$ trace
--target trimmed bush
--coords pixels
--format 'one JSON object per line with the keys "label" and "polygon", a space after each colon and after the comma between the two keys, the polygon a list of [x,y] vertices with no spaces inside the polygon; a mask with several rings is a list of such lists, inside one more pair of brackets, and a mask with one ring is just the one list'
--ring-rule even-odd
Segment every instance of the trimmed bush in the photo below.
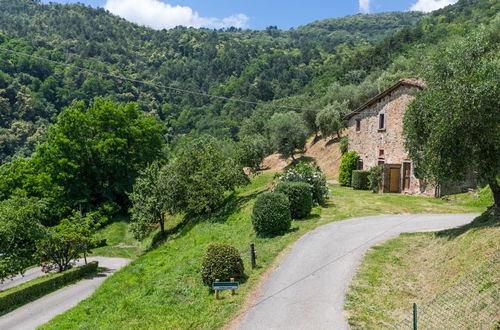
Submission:
{"label": "trimmed bush", "polygon": [[365,170],[354,170],[352,173],[352,188],[356,190],[368,190],[369,188],[369,182],[368,177],[370,172]]}
{"label": "trimmed bush", "polygon": [[232,278],[236,279],[242,277],[244,272],[244,265],[238,250],[230,244],[214,243],[209,245],[204,257],[202,267],[202,280],[205,285],[210,286],[217,278],[221,281],[228,281]]}
{"label": "trimmed bush", "polygon": [[254,206],[252,214],[252,223],[255,230],[258,235],[270,236],[282,233],[290,229],[291,223],[290,203],[288,198],[285,194],[273,192],[275,193],[265,193],[260,195],[257,199]]}
{"label": "trimmed bush", "polygon": [[310,185],[313,198],[313,202],[319,205],[323,205],[328,197],[329,190],[327,186],[326,178],[320,168],[314,165],[307,163],[303,162],[299,162],[298,164],[290,168],[285,172],[279,178],[281,182],[304,182]]}
{"label": "trimmed bush", "polygon": [[370,168],[368,177],[369,185],[369,189],[371,189],[374,193],[378,193],[381,187],[383,176],[383,166],[376,166],[371,168]]}
{"label": "trimmed bush", "polygon": [[357,169],[357,164],[359,160],[359,156],[353,151],[343,154],[339,171],[339,183],[343,186],[351,186],[352,178],[352,172]]}
{"label": "trimmed bush", "polygon": [[275,192],[284,194],[288,197],[290,204],[290,209],[292,218],[296,219],[300,219],[305,217],[309,215],[311,211],[313,206],[313,202],[311,188],[309,184],[302,182],[281,182],[275,187]]}
{"label": "trimmed bush", "polygon": [[0,313],[1,313],[15,306],[18,306],[29,302],[38,297],[43,296],[56,290],[67,284],[80,279],[96,271],[98,266],[98,262],[91,262],[86,265],[68,270],[61,273],[51,274],[41,278],[33,280],[33,283],[22,284],[17,287],[12,288],[0,293]]}

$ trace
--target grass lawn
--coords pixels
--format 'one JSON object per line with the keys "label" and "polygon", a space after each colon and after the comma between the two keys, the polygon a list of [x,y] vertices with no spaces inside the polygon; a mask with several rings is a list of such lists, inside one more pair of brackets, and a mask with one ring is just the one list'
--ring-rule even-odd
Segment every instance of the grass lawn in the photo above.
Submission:
{"label": "grass lawn", "polygon": [[151,239],[141,242],[135,239],[134,238],[128,229],[129,225],[129,219],[125,217],[115,219],[108,225],[96,233],[97,239],[106,239],[108,245],[103,247],[97,248],[92,250],[92,256],[119,257],[134,259],[143,254],[150,244]]}
{"label": "grass lawn", "polygon": [[[346,298],[346,310],[349,315],[349,323],[353,329],[383,329],[392,328],[398,321],[410,316],[413,302],[425,307],[419,314],[422,322],[432,322],[430,328],[448,329],[457,328],[489,328],[486,323],[495,321],[494,313],[500,322],[498,304],[498,275],[500,271],[498,260],[491,267],[474,271],[500,250],[500,217],[481,217],[465,227],[433,233],[421,233],[403,234],[371,249],[366,255],[351,285]],[[444,296],[438,295],[450,288]],[[445,307],[449,304],[452,306],[451,311]],[[496,282],[496,288],[488,290]],[[476,299],[483,299],[478,304]],[[476,281],[480,283],[477,288]],[[486,307],[489,312],[482,309]]]}
{"label": "grass lawn", "polygon": [[[161,246],[141,256],[106,280],[89,299],[82,302],[76,307],[52,320],[42,329],[64,329],[68,328],[91,329],[190,329],[195,328],[212,329],[222,327],[241,309],[247,295],[258,283],[260,275],[270,267],[278,254],[305,233],[316,227],[330,222],[349,218],[386,213],[445,213],[483,212],[484,207],[432,199],[397,195],[379,195],[368,192],[361,192],[337,186],[332,186],[333,194],[326,208],[316,207],[309,219],[293,222],[291,231],[284,235],[273,238],[256,238],[250,221],[252,206],[257,195],[271,187],[273,180],[272,175],[260,175],[248,186],[239,190],[237,194],[229,198],[226,207],[214,215],[197,218]],[[245,266],[245,273],[248,277],[234,296],[224,292],[221,300],[215,301],[208,288],[202,285],[200,274],[201,263],[206,247],[212,242],[225,242],[233,244],[241,253]],[[251,270],[249,247],[250,243],[256,243],[258,269]]]}

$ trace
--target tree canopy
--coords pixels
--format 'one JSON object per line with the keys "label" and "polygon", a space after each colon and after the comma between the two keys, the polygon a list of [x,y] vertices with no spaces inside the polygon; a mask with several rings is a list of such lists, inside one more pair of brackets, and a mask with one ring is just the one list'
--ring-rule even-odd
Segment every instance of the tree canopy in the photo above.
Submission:
{"label": "tree canopy", "polygon": [[496,207],[500,206],[500,190],[497,180],[500,174],[500,108],[499,89],[500,83],[499,20],[488,30],[482,30],[463,39],[455,40],[433,56],[427,72],[427,88],[419,94],[406,113],[404,120],[405,145],[418,170],[437,183],[445,183],[462,180],[473,173],[482,181],[489,184],[494,194]]}

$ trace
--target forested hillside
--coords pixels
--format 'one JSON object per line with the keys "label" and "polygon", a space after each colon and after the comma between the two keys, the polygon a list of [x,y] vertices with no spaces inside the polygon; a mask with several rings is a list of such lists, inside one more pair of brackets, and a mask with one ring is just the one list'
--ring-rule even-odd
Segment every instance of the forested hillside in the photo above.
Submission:
{"label": "forested hillside", "polygon": [[[256,167],[265,155],[276,151],[287,157],[301,149],[310,134],[331,135],[342,127],[342,115],[400,78],[421,75],[432,47],[447,39],[467,35],[480,23],[488,23],[498,11],[498,3],[485,0],[464,0],[425,16],[411,12],[353,16],[316,22],[284,32],[272,26],[263,31],[229,29],[221,31],[187,28],[157,31],[130,23],[103,10],[77,5],[44,5],[32,0],[0,0],[0,158],[0,177],[0,199],[7,198],[18,189],[56,204],[59,217],[82,203],[93,209],[105,201],[127,205],[127,197],[140,166],[189,143],[192,138],[208,134],[222,142],[226,155],[235,155],[244,166]],[[132,136],[126,132],[129,128],[139,137],[134,125],[145,125],[140,122],[128,121],[130,128],[120,126],[120,119],[108,124],[105,117],[114,112],[120,118],[152,117],[158,124],[149,123],[150,129],[162,135],[164,145],[151,145],[153,152],[142,158],[141,154],[123,156],[136,159],[122,182],[112,182],[124,161],[110,154]],[[115,103],[132,102],[138,105],[129,107],[140,113],[112,109]],[[95,130],[70,130],[76,120]],[[73,110],[61,117],[60,111],[73,104]],[[111,134],[104,134],[99,129],[117,127]],[[97,97],[106,97],[111,103],[92,101]],[[66,147],[64,139],[81,142]],[[96,113],[76,114],[87,107]],[[295,133],[295,142],[286,141],[290,135],[287,131]],[[286,132],[282,137],[270,135],[274,132]],[[99,156],[103,165],[99,169],[95,165]],[[281,118],[270,119],[277,112],[283,113]],[[39,144],[37,157],[29,158]],[[196,93],[183,93],[177,89],[185,89]],[[129,151],[136,141],[128,141]],[[246,102],[236,102],[227,99],[238,99]],[[105,149],[99,143],[110,144]],[[283,114],[291,109],[296,113]]]}
{"label": "forested hillside", "polygon": [[[229,29],[224,31],[180,28],[166,31],[157,31],[133,24],[99,9],[94,9],[78,5],[43,5],[31,0],[0,0],[0,39],[1,47],[109,73],[190,90],[252,101],[267,101],[301,93],[304,87],[314,79],[337,70],[339,57],[361,45],[371,45],[392,34],[403,25],[413,25],[422,15],[418,13],[394,13],[375,15],[361,15],[317,22],[287,32],[270,27],[264,31],[257,31]],[[74,100],[90,101],[97,96],[108,96],[119,102],[137,101],[143,111],[152,113],[165,123],[165,134],[169,138],[191,132],[207,132],[220,137],[234,138],[238,131],[241,120],[249,116],[255,106],[220,101],[118,80],[32,59],[1,52],[0,57],[0,162],[6,162],[14,155],[29,156],[37,142],[42,140],[47,126],[62,109]]]}

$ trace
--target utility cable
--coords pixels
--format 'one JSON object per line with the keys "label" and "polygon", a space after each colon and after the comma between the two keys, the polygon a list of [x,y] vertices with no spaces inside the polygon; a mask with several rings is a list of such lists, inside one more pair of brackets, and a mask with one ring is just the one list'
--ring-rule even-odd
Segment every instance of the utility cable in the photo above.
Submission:
{"label": "utility cable", "polygon": [[[35,59],[83,71],[125,81],[129,81],[134,83],[152,86],[157,88],[171,90],[180,93],[185,93],[193,95],[233,102],[251,105],[298,111],[310,111],[319,112],[324,109],[313,109],[276,105],[271,103],[257,102],[227,97],[201,92],[189,90],[153,82],[136,79],[110,73],[87,68],[59,61],[53,60],[43,57],[13,50],[4,47],[0,47],[0,51],[2,51],[17,55]],[[373,113],[366,111],[359,111],[355,112],[351,112],[348,114],[361,113]]]}

